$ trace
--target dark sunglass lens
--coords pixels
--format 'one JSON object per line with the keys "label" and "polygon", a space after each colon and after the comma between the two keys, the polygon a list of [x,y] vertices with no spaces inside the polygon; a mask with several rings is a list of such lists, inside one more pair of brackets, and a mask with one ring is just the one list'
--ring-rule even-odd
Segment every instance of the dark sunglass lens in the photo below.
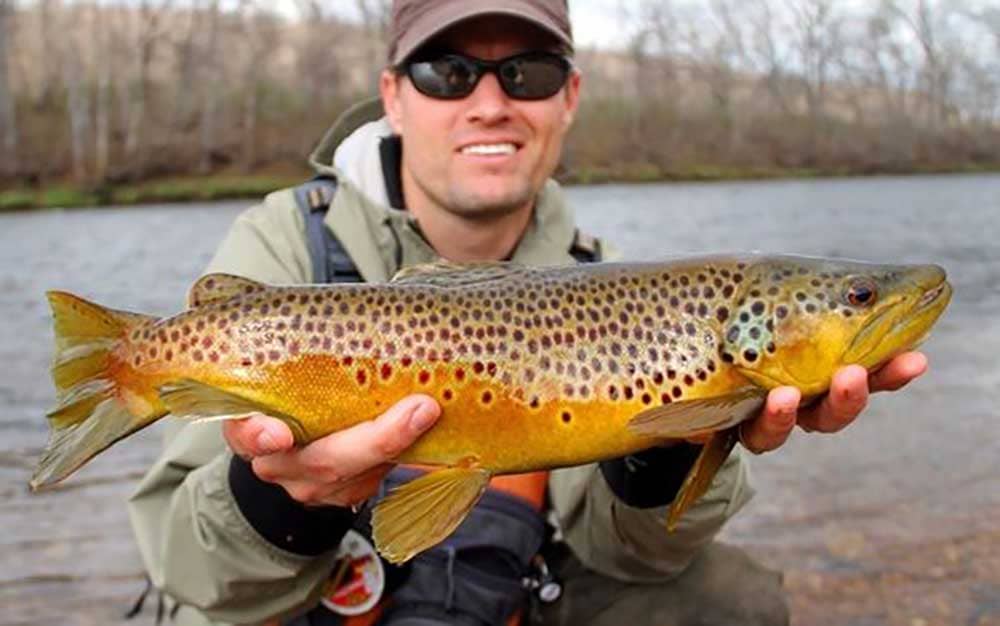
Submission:
{"label": "dark sunglass lens", "polygon": [[556,94],[564,85],[568,75],[568,69],[566,63],[559,57],[520,57],[509,59],[500,66],[499,75],[504,88],[511,97],[523,99],[541,99],[548,98]]}
{"label": "dark sunglass lens", "polygon": [[476,69],[472,63],[467,60],[457,56],[447,55],[434,60],[411,63],[409,70],[409,75],[416,88],[423,93],[430,96],[440,98],[454,98],[463,97],[471,92],[477,81]]}

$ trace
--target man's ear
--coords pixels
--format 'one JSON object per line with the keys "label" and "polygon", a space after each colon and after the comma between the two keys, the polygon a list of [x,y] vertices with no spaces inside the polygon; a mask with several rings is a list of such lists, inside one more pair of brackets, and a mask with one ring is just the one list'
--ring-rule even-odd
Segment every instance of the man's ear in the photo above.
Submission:
{"label": "man's ear", "polygon": [[395,134],[401,135],[403,130],[402,117],[402,106],[400,100],[400,78],[395,72],[390,69],[386,69],[381,72],[379,83],[379,88],[384,110],[387,118]]}
{"label": "man's ear", "polygon": [[574,69],[571,73],[564,89],[564,94],[566,101],[566,107],[563,118],[564,130],[568,130],[574,120],[579,104],[580,91],[582,76],[579,70]]}

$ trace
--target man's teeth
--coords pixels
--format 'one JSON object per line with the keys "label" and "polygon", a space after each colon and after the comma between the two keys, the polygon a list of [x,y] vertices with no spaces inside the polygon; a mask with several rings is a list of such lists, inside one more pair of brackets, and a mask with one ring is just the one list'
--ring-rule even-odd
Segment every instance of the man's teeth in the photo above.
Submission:
{"label": "man's teeth", "polygon": [[466,146],[462,150],[462,154],[483,155],[504,155],[513,154],[516,150],[516,146],[511,143],[500,143],[498,144],[479,144]]}

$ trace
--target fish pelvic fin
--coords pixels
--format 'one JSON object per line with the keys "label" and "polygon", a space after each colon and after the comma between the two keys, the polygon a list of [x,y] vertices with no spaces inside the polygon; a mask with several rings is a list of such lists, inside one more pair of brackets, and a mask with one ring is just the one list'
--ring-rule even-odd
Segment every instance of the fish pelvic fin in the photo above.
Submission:
{"label": "fish pelvic fin", "polygon": [[626,427],[634,434],[654,437],[679,439],[727,429],[758,414],[765,403],[766,390],[755,387],[747,387],[725,395],[677,401],[643,411],[630,420]]}
{"label": "fish pelvic fin", "polygon": [[725,462],[739,438],[738,426],[715,433],[703,447],[701,452],[685,478],[669,510],[666,524],[669,532],[676,530],[683,515],[698,499],[702,497],[711,485],[716,474]]}
{"label": "fish pelvic fin", "polygon": [[57,404],[47,415],[50,427],[50,437],[28,486],[34,491],[49,486],[67,477],[93,457],[119,440],[151,423],[164,414],[162,408],[120,387],[111,370],[112,352],[126,335],[135,327],[155,321],[154,317],[106,308],[65,292],[53,291],[47,294],[54,321],[55,351],[51,372],[57,395]]}
{"label": "fish pelvic fin", "polygon": [[492,474],[483,468],[452,467],[430,472],[395,489],[374,508],[372,519],[373,538],[380,554],[392,563],[402,563],[446,538],[462,522],[485,491]]}

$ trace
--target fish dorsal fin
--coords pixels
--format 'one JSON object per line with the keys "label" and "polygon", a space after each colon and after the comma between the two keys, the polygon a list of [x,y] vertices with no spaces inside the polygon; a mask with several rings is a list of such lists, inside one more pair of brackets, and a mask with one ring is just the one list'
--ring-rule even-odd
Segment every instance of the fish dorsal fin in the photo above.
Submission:
{"label": "fish dorsal fin", "polygon": [[455,262],[444,260],[431,263],[412,266],[401,269],[392,279],[393,284],[424,284],[442,286],[456,286],[476,284],[512,276],[530,271],[527,267],[517,263],[509,262]]}
{"label": "fish dorsal fin", "polygon": [[728,429],[758,414],[764,404],[766,391],[755,387],[748,387],[729,394],[704,398],[677,401],[643,411],[630,420],[628,427],[633,433],[641,435],[666,438],[685,438],[700,434]]}
{"label": "fish dorsal fin", "polygon": [[242,277],[220,273],[213,273],[201,277],[190,289],[188,295],[188,306],[192,308],[200,306],[210,302],[228,300],[238,296],[253,294],[266,288],[265,284]]}
{"label": "fish dorsal fin", "polygon": [[485,491],[491,476],[489,472],[482,468],[452,467],[431,472],[401,486],[393,491],[375,507],[372,517],[373,539],[381,555],[394,564],[405,562],[420,552],[435,545],[444,539],[462,522]]}
{"label": "fish dorsal fin", "polygon": [[672,532],[676,529],[683,514],[709,489],[715,476],[730,454],[738,439],[738,430],[736,426],[723,431],[715,433],[703,447],[701,452],[691,468],[671,505],[667,520],[667,529]]}
{"label": "fish dorsal fin", "polygon": [[305,443],[307,439],[306,433],[299,420],[293,416],[249,398],[190,379],[184,379],[164,385],[159,388],[160,399],[175,417],[197,421],[211,421],[242,418],[252,413],[261,413],[282,420],[290,427],[297,443]]}

